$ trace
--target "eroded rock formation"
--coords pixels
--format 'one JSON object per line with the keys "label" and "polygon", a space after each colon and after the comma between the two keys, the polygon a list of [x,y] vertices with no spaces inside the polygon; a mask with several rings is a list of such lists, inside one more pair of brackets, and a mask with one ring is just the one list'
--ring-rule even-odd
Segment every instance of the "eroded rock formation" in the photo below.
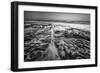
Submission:
{"label": "eroded rock formation", "polygon": [[58,25],[47,23],[42,24],[44,23],[39,24],[37,23],[33,23],[31,24],[25,24],[24,29],[25,27],[24,32],[24,61],[39,61],[56,60],[60,60],[77,59],[89,59],[90,57],[90,32],[88,31],[84,31],[86,30],[80,29],[78,27],[78,29],[66,26],[66,27],[62,25]]}

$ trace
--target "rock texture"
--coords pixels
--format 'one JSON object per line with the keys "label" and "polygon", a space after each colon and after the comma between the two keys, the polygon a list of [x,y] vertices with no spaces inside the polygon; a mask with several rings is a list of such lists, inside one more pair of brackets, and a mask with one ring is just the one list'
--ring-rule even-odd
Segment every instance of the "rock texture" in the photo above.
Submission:
{"label": "rock texture", "polygon": [[37,22],[30,24],[25,24],[24,29],[24,61],[40,61],[57,60],[63,60],[80,59],[89,59],[90,57],[90,32],[88,31],[86,31],[82,29],[73,28],[66,26],[66,27],[62,25],[57,24],[59,25],[47,23],[42,24],[44,23],[35,23]]}

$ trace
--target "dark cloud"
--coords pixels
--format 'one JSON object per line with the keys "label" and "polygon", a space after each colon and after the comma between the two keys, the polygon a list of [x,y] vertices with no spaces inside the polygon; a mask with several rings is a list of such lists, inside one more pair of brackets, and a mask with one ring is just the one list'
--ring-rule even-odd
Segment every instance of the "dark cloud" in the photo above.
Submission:
{"label": "dark cloud", "polygon": [[55,21],[53,20],[60,21],[90,21],[90,14],[74,13],[70,13],[56,12],[46,12],[32,11],[24,11],[24,16],[25,20],[29,19],[38,20],[49,20],[53,21],[51,20]]}

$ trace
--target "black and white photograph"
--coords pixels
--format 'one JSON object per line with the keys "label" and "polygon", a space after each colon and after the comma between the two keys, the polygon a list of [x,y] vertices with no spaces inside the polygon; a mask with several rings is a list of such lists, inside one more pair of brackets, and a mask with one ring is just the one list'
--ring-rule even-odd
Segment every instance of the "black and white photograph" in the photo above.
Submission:
{"label": "black and white photograph", "polygon": [[97,7],[95,6],[74,5],[64,4],[56,4],[42,3],[22,2],[12,2],[11,5],[11,70],[14,71],[22,71],[41,70],[56,69],[71,68],[90,67],[96,67],[97,65]]}
{"label": "black and white photograph", "polygon": [[24,11],[24,60],[25,62],[34,61],[43,61],[60,60],[65,60],[82,59],[89,59],[91,55],[90,54],[90,35],[91,31],[90,33],[90,14],[74,13],[68,13],[52,12],[48,12],[30,11]]}

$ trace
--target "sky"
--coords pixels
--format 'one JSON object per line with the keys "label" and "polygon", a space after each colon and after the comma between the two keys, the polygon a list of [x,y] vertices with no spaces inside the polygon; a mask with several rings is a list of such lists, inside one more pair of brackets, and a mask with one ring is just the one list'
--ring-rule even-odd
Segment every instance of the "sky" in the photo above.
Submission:
{"label": "sky", "polygon": [[47,20],[56,21],[54,20],[59,21],[90,21],[90,14],[74,13],[70,13],[56,12],[46,12],[32,11],[24,11],[24,18],[25,20],[29,19],[36,20]]}

